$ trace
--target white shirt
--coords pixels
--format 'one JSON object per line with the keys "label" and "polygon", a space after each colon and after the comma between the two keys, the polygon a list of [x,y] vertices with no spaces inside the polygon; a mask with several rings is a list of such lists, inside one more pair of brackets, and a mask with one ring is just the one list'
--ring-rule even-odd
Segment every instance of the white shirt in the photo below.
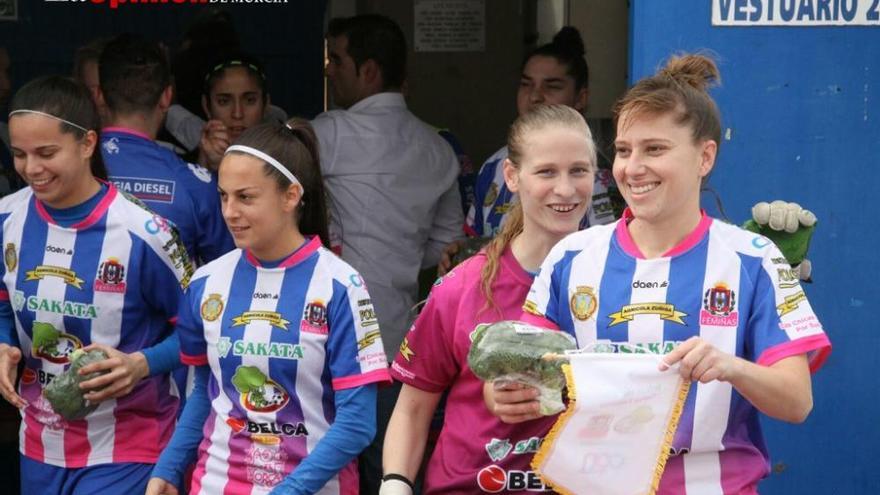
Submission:
{"label": "white shirt", "polygon": [[463,219],[457,182],[459,167],[457,158],[451,147],[435,130],[409,112],[401,93],[380,93],[364,99],[346,110],[333,110],[319,115],[312,123],[320,142],[321,166],[330,199],[331,217],[331,235],[335,247],[341,247],[342,258],[360,272],[366,281],[375,306],[387,355],[393,357],[412,321],[420,267],[436,265],[444,245],[462,236]]}

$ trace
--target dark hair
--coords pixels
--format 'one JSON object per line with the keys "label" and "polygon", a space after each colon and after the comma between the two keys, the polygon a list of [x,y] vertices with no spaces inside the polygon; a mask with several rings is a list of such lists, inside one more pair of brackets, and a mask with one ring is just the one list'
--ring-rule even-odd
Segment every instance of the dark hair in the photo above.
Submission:
{"label": "dark hair", "polygon": [[209,7],[196,13],[186,30],[180,46],[172,59],[172,72],[174,76],[176,98],[177,102],[195,114],[205,118],[201,103],[205,75],[213,63],[219,60],[221,54],[238,52],[240,45],[239,38],[230,13],[221,9]]}
{"label": "dark hair", "polygon": [[246,54],[239,53],[223,57],[217,60],[204,75],[203,95],[208,97],[213,87],[222,77],[226,69],[239,67],[244,69],[255,78],[262,93],[263,102],[266,102],[268,95],[267,79],[264,66],[257,58]]}
{"label": "dark hair", "polygon": [[578,90],[589,87],[589,67],[584,57],[585,53],[585,47],[580,32],[575,27],[565,26],[556,34],[551,42],[537,48],[527,55],[522,65],[523,68],[532,57],[539,56],[551,57],[567,67],[567,74],[575,80],[575,89]]}
{"label": "dark hair", "polygon": [[[302,186],[303,194],[296,220],[301,233],[305,235],[317,235],[325,246],[329,248],[329,220],[326,195],[320,167],[318,140],[312,126],[305,119],[291,118],[286,124],[274,123],[262,123],[245,130],[233,144],[252,147],[274,158],[284,166],[295,176]],[[286,190],[292,183],[282,173],[268,163],[264,163],[264,172],[276,181],[279,189]]]}
{"label": "dark hair", "polygon": [[112,113],[127,114],[152,111],[158,103],[163,92],[171,83],[169,66],[163,50],[158,43],[150,41],[140,36],[129,34],[122,34],[110,40],[104,49],[99,60],[99,82],[107,104]]}
{"label": "dark hair", "polygon": [[719,147],[721,143],[721,130],[720,113],[716,104],[707,91],[709,87],[720,83],[720,73],[713,59],[707,55],[697,54],[683,54],[670,57],[665,66],[654,75],[641,80],[626,93],[614,106],[615,126],[625,113],[627,120],[643,114],[656,115],[672,112],[676,113],[676,120],[679,124],[691,126],[693,140],[714,140]]}
{"label": "dark hair", "polygon": [[[84,85],[67,77],[54,75],[41,77],[33,80],[24,85],[14,96],[10,105],[10,113],[19,110],[31,110],[46,113],[99,133],[100,127],[100,117],[88,90]],[[100,141],[99,139],[90,161],[92,175],[100,179],[107,180],[108,176],[100,151]],[[87,133],[82,130],[59,120],[60,132],[73,134],[76,139],[83,139]]]}
{"label": "dark hair", "polygon": [[352,58],[358,72],[361,65],[368,60],[372,59],[378,64],[383,78],[383,90],[394,89],[400,89],[406,78],[406,69],[407,49],[406,40],[402,30],[392,19],[379,15],[369,14],[343,18],[335,18],[330,20],[327,31],[327,37],[334,37],[345,36],[348,42],[347,47],[347,52]]}
{"label": "dark hair", "polygon": [[72,75],[77,81],[84,82],[84,67],[89,62],[94,62],[98,65],[100,57],[110,38],[103,37],[95,39],[76,49],[74,56]]}

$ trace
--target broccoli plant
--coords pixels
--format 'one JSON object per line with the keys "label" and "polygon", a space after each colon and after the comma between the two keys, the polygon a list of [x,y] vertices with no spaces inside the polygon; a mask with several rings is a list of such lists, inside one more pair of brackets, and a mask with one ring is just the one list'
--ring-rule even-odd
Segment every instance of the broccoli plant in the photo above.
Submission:
{"label": "broccoli plant", "polygon": [[485,381],[505,380],[518,381],[542,390],[539,398],[543,414],[548,415],[561,411],[564,407],[561,396],[566,383],[564,374],[561,369],[562,360],[554,359],[545,359],[545,354],[559,354],[576,348],[574,339],[564,332],[534,327],[523,323],[511,321],[503,321],[476,328],[468,357],[468,365],[475,375]]}
{"label": "broccoli plant", "polygon": [[248,403],[258,409],[267,406],[268,402],[265,397],[263,387],[267,381],[267,377],[256,366],[239,366],[231,379],[232,383],[239,392],[246,395]]}
{"label": "broccoli plant", "polygon": [[61,334],[54,326],[48,323],[38,322],[34,322],[32,327],[33,343],[34,353],[55,356],[59,354],[57,349],[59,342],[59,338]]}

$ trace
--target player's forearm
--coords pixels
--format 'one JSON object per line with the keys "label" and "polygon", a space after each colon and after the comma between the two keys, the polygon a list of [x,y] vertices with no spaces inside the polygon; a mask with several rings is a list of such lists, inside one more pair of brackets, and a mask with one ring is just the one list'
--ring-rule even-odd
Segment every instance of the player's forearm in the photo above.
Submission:
{"label": "player's forearm", "polygon": [[794,423],[803,422],[809,414],[813,406],[810,373],[806,355],[798,355],[783,359],[770,366],[764,366],[738,358],[737,371],[729,381],[741,395],[763,413],[776,419]]}
{"label": "player's forearm", "polygon": [[440,398],[441,394],[423,391],[404,383],[386,432],[383,451],[383,473],[394,473],[405,477],[411,481],[415,479],[421,466],[429,431],[431,420]]}

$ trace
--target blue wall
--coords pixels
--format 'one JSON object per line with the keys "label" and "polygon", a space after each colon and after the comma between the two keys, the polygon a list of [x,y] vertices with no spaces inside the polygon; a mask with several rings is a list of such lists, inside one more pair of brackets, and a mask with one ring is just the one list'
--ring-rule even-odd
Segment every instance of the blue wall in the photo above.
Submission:
{"label": "blue wall", "polygon": [[880,494],[880,379],[877,364],[880,353],[880,330],[875,317],[880,297],[880,268],[875,251],[880,249],[880,230],[875,219],[880,176],[880,27],[711,27],[711,3],[722,0],[631,1],[630,75],[632,81],[651,74],[673,52],[708,48],[717,54],[724,85],[713,91],[730,138],[724,140],[711,183],[721,195],[727,214],[738,223],[745,219],[753,202],[770,199],[794,200],[812,209],[821,221],[811,247],[815,283],[806,289],[810,300],[831,338],[835,349],[825,367],[814,378],[814,411],[805,425],[793,426],[770,420],[764,421],[773,464],[779,470],[760,486],[761,494]]}

